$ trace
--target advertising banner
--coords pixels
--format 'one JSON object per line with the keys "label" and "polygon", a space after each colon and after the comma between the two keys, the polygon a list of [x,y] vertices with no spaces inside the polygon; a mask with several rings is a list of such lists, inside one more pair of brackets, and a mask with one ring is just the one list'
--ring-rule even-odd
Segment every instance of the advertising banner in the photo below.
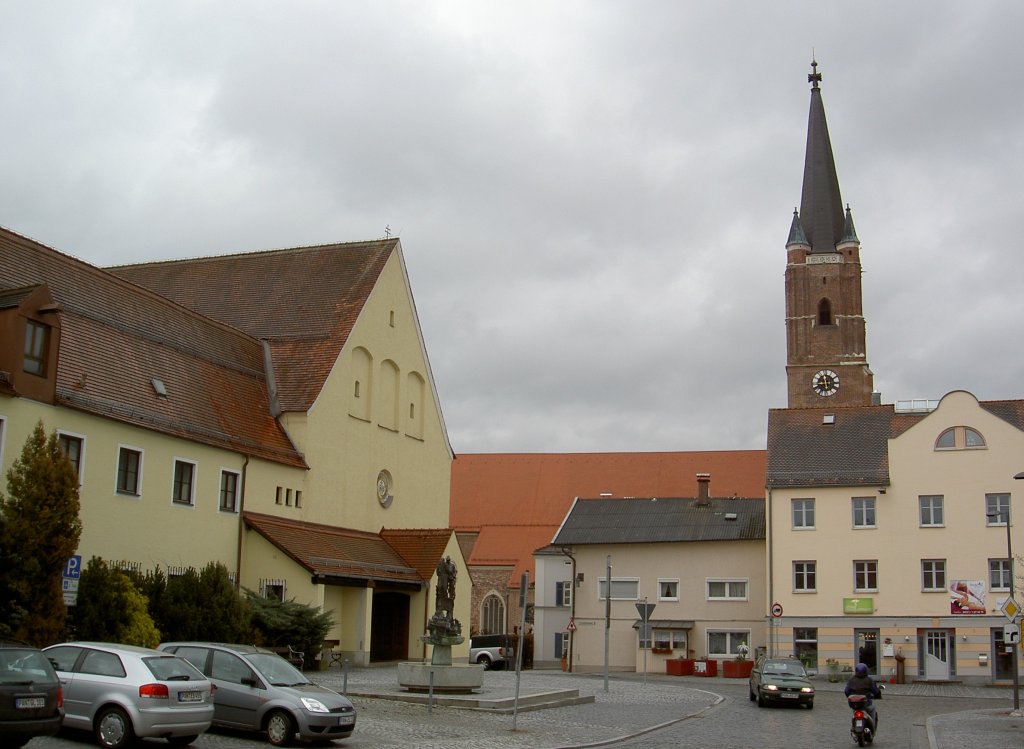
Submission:
{"label": "advertising banner", "polygon": [[986,581],[974,580],[953,580],[949,586],[950,598],[950,614],[955,615],[986,615],[985,599],[986,593]]}

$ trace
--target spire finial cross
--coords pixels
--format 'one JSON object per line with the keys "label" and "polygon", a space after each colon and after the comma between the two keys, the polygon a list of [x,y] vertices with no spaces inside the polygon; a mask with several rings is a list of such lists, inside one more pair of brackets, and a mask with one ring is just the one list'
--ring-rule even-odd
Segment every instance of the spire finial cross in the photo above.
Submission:
{"label": "spire finial cross", "polygon": [[808,74],[808,82],[812,82],[812,88],[817,89],[822,78],[821,74],[817,72],[817,68],[818,64],[815,59],[812,58],[811,68],[812,66],[812,73]]}

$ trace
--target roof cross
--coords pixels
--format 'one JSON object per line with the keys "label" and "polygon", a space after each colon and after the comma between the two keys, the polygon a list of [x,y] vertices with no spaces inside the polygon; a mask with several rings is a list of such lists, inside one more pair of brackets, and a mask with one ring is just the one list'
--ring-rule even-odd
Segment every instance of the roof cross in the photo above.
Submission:
{"label": "roof cross", "polygon": [[812,59],[812,73],[808,74],[808,82],[813,83],[812,88],[817,89],[819,83],[822,79],[821,74],[817,72],[817,64],[816,60]]}

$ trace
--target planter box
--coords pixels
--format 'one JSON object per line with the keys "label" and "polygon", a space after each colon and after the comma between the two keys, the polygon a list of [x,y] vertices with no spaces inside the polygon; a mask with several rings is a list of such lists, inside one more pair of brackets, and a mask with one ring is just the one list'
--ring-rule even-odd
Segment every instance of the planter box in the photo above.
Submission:
{"label": "planter box", "polygon": [[694,659],[670,659],[666,661],[666,673],[669,675],[686,676],[694,674]]}
{"label": "planter box", "polygon": [[722,661],[723,671],[723,677],[728,678],[749,678],[753,668],[754,662],[750,660],[734,661]]}
{"label": "planter box", "polygon": [[718,661],[712,660],[699,660],[694,662],[694,670],[693,675],[698,676],[702,676],[713,677],[717,676],[718,666]]}

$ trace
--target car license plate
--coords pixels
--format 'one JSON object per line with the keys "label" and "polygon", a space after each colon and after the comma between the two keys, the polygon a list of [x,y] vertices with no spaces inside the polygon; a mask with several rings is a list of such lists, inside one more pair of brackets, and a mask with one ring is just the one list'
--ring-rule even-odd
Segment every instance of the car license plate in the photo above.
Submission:
{"label": "car license plate", "polygon": [[780,696],[785,699],[797,699],[798,695],[794,693],[782,693]]}
{"label": "car license plate", "polygon": [[190,691],[179,691],[179,702],[202,702],[204,695],[203,691],[194,690]]}
{"label": "car license plate", "polygon": [[348,715],[344,716],[340,716],[338,719],[338,726],[351,725],[354,721],[354,716]]}
{"label": "car license plate", "polygon": [[45,707],[46,699],[44,696],[36,696],[32,697],[16,698],[16,707],[20,709],[32,709]]}

